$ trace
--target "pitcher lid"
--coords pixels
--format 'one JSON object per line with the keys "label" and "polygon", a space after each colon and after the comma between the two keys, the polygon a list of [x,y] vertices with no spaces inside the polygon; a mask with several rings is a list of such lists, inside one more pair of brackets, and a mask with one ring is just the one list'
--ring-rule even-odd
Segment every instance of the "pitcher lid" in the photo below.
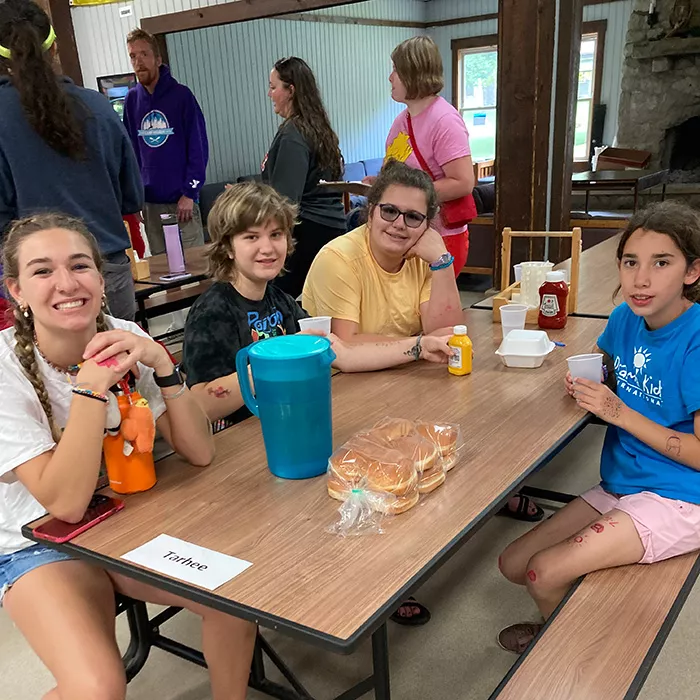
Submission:
{"label": "pitcher lid", "polygon": [[249,348],[249,355],[260,359],[271,360],[295,360],[313,356],[327,352],[332,345],[327,337],[299,334],[278,336],[256,342]]}

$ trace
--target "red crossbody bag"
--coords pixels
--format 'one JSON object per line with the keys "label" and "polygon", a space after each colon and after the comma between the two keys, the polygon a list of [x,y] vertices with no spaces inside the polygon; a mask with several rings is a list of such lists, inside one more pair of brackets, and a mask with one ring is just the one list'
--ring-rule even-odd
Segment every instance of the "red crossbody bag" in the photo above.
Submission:
{"label": "red crossbody bag", "polygon": [[[444,226],[447,228],[462,228],[477,216],[477,212],[475,203],[472,193],[457,199],[440,203],[440,216]],[[407,119],[410,143],[412,148],[421,167],[431,178],[435,183],[436,179],[431,171],[417,146],[413,130],[411,116],[407,113]]]}

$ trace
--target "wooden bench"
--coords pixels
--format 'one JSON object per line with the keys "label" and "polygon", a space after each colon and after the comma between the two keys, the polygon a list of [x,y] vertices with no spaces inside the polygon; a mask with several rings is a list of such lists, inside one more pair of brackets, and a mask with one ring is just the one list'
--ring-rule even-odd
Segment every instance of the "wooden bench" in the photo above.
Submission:
{"label": "wooden bench", "polygon": [[614,700],[631,700],[637,697],[700,572],[700,558],[697,552],[650,565],[632,565],[591,573],[575,585],[537,637],[515,664],[491,696],[490,700]]}

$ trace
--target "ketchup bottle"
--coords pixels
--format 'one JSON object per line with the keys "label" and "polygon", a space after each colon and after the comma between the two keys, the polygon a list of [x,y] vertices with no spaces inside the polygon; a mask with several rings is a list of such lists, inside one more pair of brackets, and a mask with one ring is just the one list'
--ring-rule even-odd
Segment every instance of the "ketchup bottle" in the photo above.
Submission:
{"label": "ketchup bottle", "polygon": [[567,322],[567,303],[569,290],[564,271],[553,271],[547,273],[545,281],[539,288],[540,303],[538,319],[539,327],[545,329],[561,329],[565,327]]}

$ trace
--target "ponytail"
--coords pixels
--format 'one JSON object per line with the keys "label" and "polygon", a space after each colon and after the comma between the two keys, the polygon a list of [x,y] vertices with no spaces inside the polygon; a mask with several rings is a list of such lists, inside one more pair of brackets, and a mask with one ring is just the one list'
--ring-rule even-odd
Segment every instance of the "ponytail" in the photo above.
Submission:
{"label": "ponytail", "polygon": [[39,136],[55,151],[74,160],[80,160],[86,157],[83,125],[78,118],[79,103],[62,89],[45,52],[54,44],[51,39],[53,32],[49,18],[43,10],[31,0],[6,0],[0,3],[0,45],[3,49],[0,55],[0,73],[7,73],[19,94],[21,104],[28,122]]}

